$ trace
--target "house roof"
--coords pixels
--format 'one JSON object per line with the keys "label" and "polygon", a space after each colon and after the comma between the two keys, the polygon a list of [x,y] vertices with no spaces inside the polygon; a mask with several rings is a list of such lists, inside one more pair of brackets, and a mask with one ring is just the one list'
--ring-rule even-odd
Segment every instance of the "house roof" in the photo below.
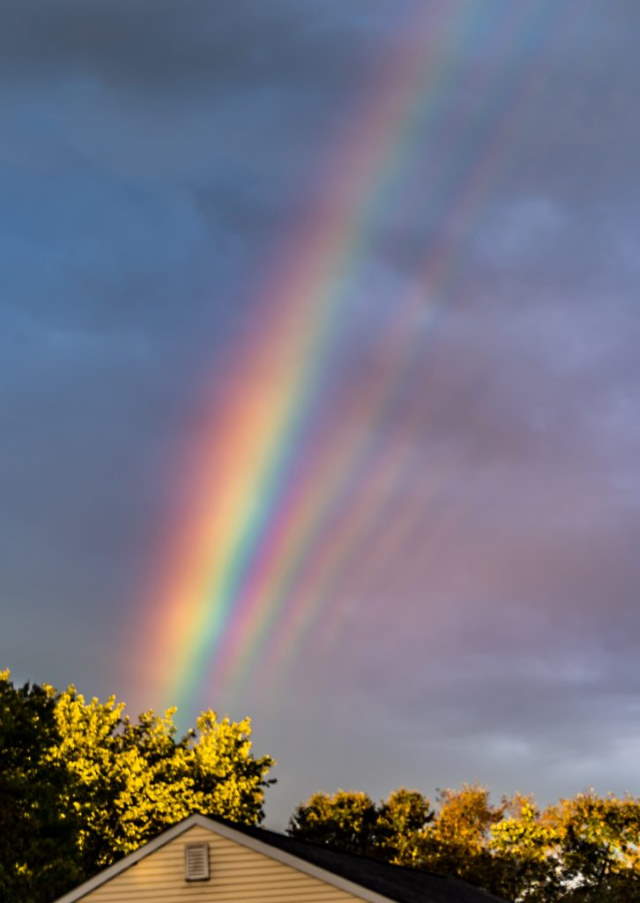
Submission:
{"label": "house roof", "polygon": [[418,869],[395,866],[366,857],[342,852],[329,847],[300,840],[261,828],[234,825],[237,830],[251,837],[255,837],[272,846],[313,864],[399,903],[506,903],[498,898],[461,880],[438,875]]}
{"label": "house roof", "polygon": [[241,825],[217,818],[192,815],[167,830],[135,852],[128,855],[69,893],[58,899],[55,903],[74,903],[134,864],[194,826],[203,827],[244,845],[373,903],[506,903],[498,898],[461,880],[437,875],[421,870],[391,865],[361,856],[341,852],[326,846],[295,839],[266,829]]}

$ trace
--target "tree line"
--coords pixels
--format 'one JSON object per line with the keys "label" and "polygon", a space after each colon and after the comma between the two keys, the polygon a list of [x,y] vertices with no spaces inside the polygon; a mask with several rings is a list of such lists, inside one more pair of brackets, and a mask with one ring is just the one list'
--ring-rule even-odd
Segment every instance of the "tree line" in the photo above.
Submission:
{"label": "tree line", "polygon": [[[241,823],[258,825],[264,818],[265,791],[274,781],[267,776],[275,761],[268,755],[256,757],[252,751],[250,718],[235,722],[205,710],[194,727],[178,737],[171,709],[161,716],[149,710],[133,721],[115,698],[86,700],[73,686],[61,692],[46,684],[15,686],[8,672],[0,672],[0,899],[23,903],[47,903],[195,811]],[[419,791],[400,788],[376,804],[365,792],[340,790],[333,794],[316,793],[294,810],[287,830],[291,836],[399,865],[457,876],[517,903],[629,903],[640,898],[640,800],[632,797],[599,796],[592,790],[539,809],[532,797],[519,794],[493,805],[487,788],[467,784],[460,789],[439,790],[434,803]]]}
{"label": "tree line", "polygon": [[291,836],[407,867],[420,868],[440,874],[459,877],[506,900],[530,903],[629,903],[640,900],[640,799],[630,797],[600,796],[591,790],[540,809],[531,796],[519,794],[492,805],[488,789],[477,785],[465,785],[460,789],[439,790],[435,806],[419,791],[400,788],[377,804],[364,792],[338,790],[335,794],[316,793],[294,811],[288,829]]}

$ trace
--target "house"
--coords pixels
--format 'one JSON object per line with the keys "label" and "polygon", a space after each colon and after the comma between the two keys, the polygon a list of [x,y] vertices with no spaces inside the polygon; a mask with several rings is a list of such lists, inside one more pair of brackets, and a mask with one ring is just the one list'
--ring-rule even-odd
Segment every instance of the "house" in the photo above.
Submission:
{"label": "house", "polygon": [[243,826],[200,815],[192,815],[165,831],[153,840],[58,899],[55,903],[130,903],[154,901],[165,903],[299,903],[455,903],[500,903],[497,898],[462,881],[387,864],[298,840],[261,828]]}

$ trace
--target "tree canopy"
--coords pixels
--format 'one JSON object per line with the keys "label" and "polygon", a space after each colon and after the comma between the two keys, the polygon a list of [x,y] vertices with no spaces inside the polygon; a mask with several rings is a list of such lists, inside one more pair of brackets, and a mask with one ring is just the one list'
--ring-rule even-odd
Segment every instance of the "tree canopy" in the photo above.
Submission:
{"label": "tree canopy", "polygon": [[149,710],[133,720],[125,712],[125,704],[111,697],[105,702],[95,698],[88,701],[72,686],[61,692],[49,686],[14,686],[7,671],[0,675],[0,898],[22,903],[38,903],[52,898],[128,852],[135,850],[166,827],[194,812],[224,817],[239,823],[255,824],[263,820],[264,790],[272,781],[266,778],[274,760],[269,756],[255,757],[252,752],[250,719],[234,722],[206,710],[197,718],[196,728],[177,738],[173,708],[160,716]]}
{"label": "tree canopy", "polygon": [[540,810],[532,797],[519,794],[492,806],[487,788],[466,784],[460,789],[439,791],[436,808],[418,791],[399,789],[377,805],[365,793],[341,790],[334,794],[316,793],[294,811],[288,829],[290,835],[394,863],[459,877],[516,903],[629,903],[640,898],[640,800],[632,797],[599,796],[592,790]]}
{"label": "tree canopy", "polygon": [[48,688],[37,686],[14,687],[9,680],[9,672],[0,672],[0,899],[16,901],[39,901],[47,888],[64,889],[83,878],[74,847],[78,826],[74,809],[64,806],[63,799],[69,788],[69,777],[49,759],[49,752],[59,739],[55,719],[55,698]]}

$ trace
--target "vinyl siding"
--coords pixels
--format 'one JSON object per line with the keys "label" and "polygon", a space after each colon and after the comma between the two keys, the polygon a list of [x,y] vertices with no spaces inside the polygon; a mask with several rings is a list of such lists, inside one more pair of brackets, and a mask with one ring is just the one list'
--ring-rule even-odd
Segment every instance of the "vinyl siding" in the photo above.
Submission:
{"label": "vinyl siding", "polygon": [[[196,825],[82,898],[82,903],[187,903],[250,903],[255,900],[264,903],[351,903],[361,899],[333,886],[203,828]],[[184,847],[186,843],[208,842],[211,878],[206,882],[184,882]]]}

